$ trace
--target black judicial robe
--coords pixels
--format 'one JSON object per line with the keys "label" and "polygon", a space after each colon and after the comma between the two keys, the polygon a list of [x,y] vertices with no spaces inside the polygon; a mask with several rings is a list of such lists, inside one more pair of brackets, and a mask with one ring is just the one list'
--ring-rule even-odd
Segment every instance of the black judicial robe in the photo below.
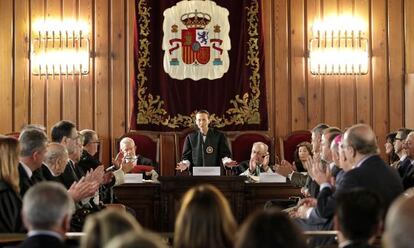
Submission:
{"label": "black judicial robe", "polygon": [[231,158],[231,153],[227,143],[227,141],[223,133],[212,128],[208,129],[205,142],[200,131],[196,131],[187,135],[185,140],[183,149],[182,160],[186,160],[190,161],[190,171],[193,166],[222,166],[222,158],[227,157]]}
{"label": "black judicial robe", "polygon": [[21,220],[20,213],[22,206],[22,202],[19,194],[16,193],[10,186],[10,185],[3,181],[0,181],[0,233],[10,233],[25,232]]}
{"label": "black judicial robe", "polygon": [[39,169],[33,171],[31,178],[29,178],[26,172],[21,164],[19,163],[18,167],[20,183],[20,194],[22,198],[26,192],[29,188],[35,184],[44,180],[44,179]]}
{"label": "black judicial robe", "polygon": [[98,166],[102,164],[102,163],[91,155],[85,150],[83,150],[81,155],[80,160],[77,165],[82,171],[85,174],[92,169],[95,170]]}
{"label": "black judicial robe", "polygon": [[60,182],[58,176],[53,176],[49,168],[44,164],[43,163],[40,169],[40,172],[45,180],[48,181]]}

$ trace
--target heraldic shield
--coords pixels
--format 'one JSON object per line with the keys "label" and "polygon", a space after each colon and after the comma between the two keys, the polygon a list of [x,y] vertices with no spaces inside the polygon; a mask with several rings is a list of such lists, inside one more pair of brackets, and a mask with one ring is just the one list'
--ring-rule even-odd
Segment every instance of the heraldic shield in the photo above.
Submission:
{"label": "heraldic shield", "polygon": [[185,64],[192,64],[197,61],[199,64],[207,64],[210,60],[210,45],[208,41],[208,30],[199,29],[193,28],[189,28],[191,29],[186,29],[182,30],[182,38],[183,42],[182,43],[183,47],[182,52],[182,59]]}
{"label": "heraldic shield", "polygon": [[206,0],[186,0],[180,2],[164,11],[163,33],[164,33],[162,49],[164,50],[164,69],[172,78],[179,79],[190,78],[194,80],[205,78],[212,80],[222,77],[228,70],[230,62],[228,52],[231,47],[229,33],[230,27],[228,19],[229,14],[228,10],[217,5],[214,1]]}

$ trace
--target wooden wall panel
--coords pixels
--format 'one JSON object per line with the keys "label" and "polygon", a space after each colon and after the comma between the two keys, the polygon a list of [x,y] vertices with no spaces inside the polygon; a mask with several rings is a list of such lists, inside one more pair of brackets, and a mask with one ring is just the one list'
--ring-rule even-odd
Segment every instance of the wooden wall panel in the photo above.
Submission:
{"label": "wooden wall panel", "polygon": [[[78,110],[77,106],[79,105],[77,94],[78,78],[71,75],[67,77],[65,76],[60,79],[61,92],[59,96],[62,100],[62,119],[69,120],[73,122],[77,123],[78,120],[77,115]],[[62,0],[62,9],[63,11],[61,19],[68,19],[77,20],[78,11],[77,4],[77,0]]]}
{"label": "wooden wall panel", "polygon": [[[311,74],[309,69],[307,70],[308,92],[308,110],[307,117],[308,123],[307,128],[311,129],[324,119],[323,114],[323,89],[322,78]],[[312,24],[316,21],[321,19],[321,10],[320,6],[321,4],[321,0],[308,0],[307,3],[306,15],[307,23],[307,34],[306,41],[311,40],[313,32],[312,29]]]}
{"label": "wooden wall panel", "polygon": [[[324,120],[320,120],[330,125],[340,127],[340,86],[339,81],[341,77],[329,75],[324,76],[319,76],[322,78],[324,86]],[[323,20],[330,17],[338,15],[338,0],[323,0],[322,3]]]}
{"label": "wooden wall panel", "polygon": [[[62,107],[70,105],[76,105],[76,101],[70,100],[65,102],[70,102],[73,104],[63,104],[61,95],[62,83],[62,79],[57,76],[50,76],[46,78],[46,113],[47,117],[46,124],[46,129],[48,130],[56,123],[62,119]],[[45,7],[46,11],[46,18],[52,20],[60,20],[62,16],[61,10],[62,8],[61,1],[48,0]],[[71,10],[66,10],[66,13],[71,13]],[[76,122],[76,119],[68,119],[75,122]],[[52,71],[51,67],[48,71]],[[52,72],[53,74],[56,72]]]}
{"label": "wooden wall panel", "polygon": [[405,38],[405,57],[406,73],[405,77],[406,81],[405,90],[405,125],[410,128],[414,128],[414,97],[413,99],[414,91],[414,15],[411,13],[414,13],[414,1],[410,0],[404,0],[404,16]]}
{"label": "wooden wall panel", "polygon": [[274,41],[272,45],[274,48],[274,56],[275,60],[274,65],[274,71],[275,75],[273,83],[275,87],[275,105],[269,107],[269,112],[275,109],[275,134],[288,134],[291,130],[291,118],[290,91],[289,62],[289,39],[288,41],[290,26],[288,20],[288,3],[284,0],[276,0],[274,4]]}
{"label": "wooden wall panel", "polygon": [[[343,76],[339,77],[340,103],[340,123],[339,127],[343,129],[343,128],[348,127],[356,123],[356,111],[354,111],[356,108],[355,85],[355,76]],[[350,16],[354,14],[354,9],[353,0],[339,0],[338,7],[338,15]]]}
{"label": "wooden wall panel", "polygon": [[[78,117],[79,129],[95,129],[94,120],[95,114],[95,102],[94,79],[94,59],[90,58],[90,62],[89,69],[90,73],[81,77],[79,81],[79,87],[78,85],[79,93],[79,104]],[[94,46],[94,38],[93,31],[94,33],[93,6],[93,0],[84,0],[80,1],[78,0],[75,2],[79,5],[79,10],[78,19],[83,20],[88,24],[89,28],[89,34],[91,51],[95,51]]]}
{"label": "wooden wall panel", "polygon": [[29,122],[29,81],[30,77],[29,70],[29,60],[27,56],[29,52],[29,35],[28,31],[30,23],[29,14],[29,2],[26,0],[15,0],[14,35],[15,36],[14,43],[14,104],[13,102],[14,112],[13,128],[13,132],[20,130],[22,126],[23,126]]}
{"label": "wooden wall panel", "polygon": [[110,86],[112,94],[110,102],[110,120],[112,120],[111,127],[111,137],[119,137],[126,132],[126,108],[127,104],[125,90],[127,86],[126,77],[126,60],[127,58],[125,53],[126,45],[126,30],[125,26],[128,15],[125,14],[125,1],[111,0],[111,19],[110,23],[112,32],[110,33],[111,47],[111,58]]}
{"label": "wooden wall panel", "polygon": [[306,48],[305,43],[305,29],[304,25],[305,23],[304,8],[305,8],[303,0],[290,0],[290,41],[291,49],[290,53],[291,79],[292,88],[291,92],[292,118],[292,129],[296,130],[307,129],[307,122],[306,118],[307,114],[307,105],[306,82],[304,75],[305,70],[305,59],[304,57]]}
{"label": "wooden wall panel", "polygon": [[[269,116],[269,134],[282,137],[295,130],[311,128],[321,121],[343,128],[357,122],[363,122],[372,125],[380,138],[381,148],[386,133],[406,123],[414,123],[414,115],[409,110],[411,96],[407,90],[413,77],[410,73],[414,73],[414,14],[414,3],[409,0],[262,0],[264,45]],[[1,0],[0,5],[0,45],[0,88],[2,95],[0,99],[0,113],[6,120],[0,123],[0,133],[6,133],[19,130],[25,123],[35,123],[46,125],[48,129],[59,119],[68,119],[76,122],[78,129],[91,128],[97,130],[102,141],[103,161],[108,164],[111,156],[113,140],[127,130],[130,116],[131,92],[128,87],[133,80],[133,30],[134,0]],[[309,73],[307,52],[313,24],[315,20],[349,12],[365,20],[371,49],[370,68],[368,75],[348,76],[314,76]],[[90,29],[89,35],[91,52],[90,74],[80,78],[76,77],[48,78],[31,75],[28,53],[30,46],[31,24],[38,19],[46,19],[50,17],[79,19],[88,22]],[[162,134],[161,159],[163,163],[175,157],[171,133]],[[166,174],[174,173],[170,168],[161,168]]]}
{"label": "wooden wall panel", "polygon": [[404,103],[404,48],[404,34],[403,15],[401,15],[403,8],[403,0],[395,0],[391,3],[388,3],[388,48],[389,56],[388,54],[389,62],[388,64],[389,68],[389,130],[395,130],[403,126],[404,114],[404,108],[402,107]]}
{"label": "wooden wall panel", "polygon": [[[355,77],[356,87],[356,110],[353,112],[356,112],[356,123],[363,123],[372,124],[372,83],[371,79],[372,75],[372,68],[370,68],[367,75],[360,75]],[[369,17],[370,15],[370,0],[361,0],[359,1],[355,1],[354,12],[355,16],[360,16],[363,20],[367,20],[366,25],[367,25],[366,32],[366,36],[370,37]],[[370,60],[369,62],[370,66],[371,64]]]}
{"label": "wooden wall panel", "polygon": [[2,120],[0,123],[0,133],[4,132],[5,133],[11,131],[13,128],[13,113],[12,108],[13,104],[13,84],[10,82],[13,82],[13,55],[12,51],[13,45],[12,39],[9,38],[13,36],[13,0],[5,0],[0,2],[0,11],[2,30],[0,33],[0,74],[3,82],[0,83],[0,92],[2,93],[2,97],[0,97],[1,114]]}
{"label": "wooden wall panel", "polygon": [[384,144],[386,134],[389,132],[389,127],[388,114],[389,109],[388,100],[388,84],[387,61],[387,40],[386,33],[387,35],[386,12],[386,0],[376,0],[371,2],[372,20],[372,31],[371,35],[372,43],[372,77],[373,87],[372,91],[373,95],[373,107],[371,111],[373,112],[373,121],[372,126],[377,135],[380,144]]}
{"label": "wooden wall panel", "polygon": [[[38,124],[42,125],[46,125],[47,113],[45,110],[46,104],[46,78],[42,76],[34,75],[31,74],[30,87],[30,93],[31,91],[30,100],[30,118],[29,122]],[[45,19],[45,14],[44,10],[45,6],[45,0],[30,0],[30,22],[31,24],[40,19],[42,20]],[[56,105],[55,106],[60,108],[60,106]],[[32,37],[32,33],[30,37]]]}
{"label": "wooden wall panel", "polygon": [[111,141],[110,143],[109,126],[110,122],[109,117],[109,103],[110,99],[109,88],[109,76],[108,74],[110,62],[109,52],[109,35],[110,33],[108,29],[109,25],[109,3],[105,0],[95,0],[95,28],[94,37],[95,55],[94,72],[96,97],[95,128],[101,139],[101,146],[103,150],[104,161],[109,161],[110,147]]}

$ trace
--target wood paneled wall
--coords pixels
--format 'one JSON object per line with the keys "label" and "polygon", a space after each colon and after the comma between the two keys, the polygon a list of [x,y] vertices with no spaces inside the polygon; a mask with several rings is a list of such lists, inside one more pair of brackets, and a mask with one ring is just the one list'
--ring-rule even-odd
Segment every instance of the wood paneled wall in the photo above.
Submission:
{"label": "wood paneled wall", "polygon": [[[321,121],[342,128],[361,122],[372,125],[378,136],[381,146],[384,144],[386,134],[405,125],[405,72],[406,63],[412,64],[405,55],[412,52],[413,47],[411,39],[405,35],[405,29],[413,28],[414,22],[408,22],[404,15],[404,8],[412,8],[412,4],[404,4],[404,0],[275,0],[273,1],[263,1],[264,19],[266,39],[267,70],[267,80],[271,82],[269,100],[271,105],[269,109],[274,110],[272,128],[277,136],[284,135],[294,130],[311,128]],[[312,76],[308,67],[308,43],[311,38],[313,22],[334,15],[351,15],[360,16],[366,23],[368,28],[367,32],[370,44],[371,59],[368,74],[360,76]],[[406,9],[406,13],[412,13],[413,9]]]}
{"label": "wood paneled wall", "polygon": [[[63,119],[70,120],[76,123],[79,130],[89,128],[97,130],[103,142],[104,161],[109,161],[112,138],[121,136],[127,129],[129,107],[128,96],[129,92],[128,87],[130,78],[129,71],[133,44],[128,40],[133,30],[132,24],[134,1],[130,0],[1,0],[0,5],[0,22],[1,26],[0,39],[0,72],[1,86],[0,108],[2,120],[0,124],[0,133],[7,133],[20,130],[22,126],[28,123],[36,123],[44,125],[48,130],[58,121]],[[31,44],[31,24],[37,20],[50,19],[63,19],[68,18],[86,21],[89,25],[89,37],[91,46],[90,73],[79,78],[70,76],[41,77],[30,74],[29,51]]]}
{"label": "wood paneled wall", "polygon": [[[397,129],[406,123],[414,123],[414,116],[405,110],[412,105],[406,95],[407,73],[413,73],[414,35],[413,4],[411,0],[263,0],[263,30],[265,35],[266,71],[270,124],[269,134],[276,137],[285,135],[294,130],[311,128],[320,121],[343,128],[358,122],[368,123],[373,126],[382,144],[387,131]],[[127,131],[130,117],[130,96],[129,85],[131,81],[133,46],[133,26],[134,0],[0,0],[0,117],[0,134],[17,131],[26,123],[37,123],[45,125],[48,131],[57,120],[66,119],[76,122],[78,129],[89,128],[96,129],[103,141],[103,160],[109,163],[112,150],[112,141]],[[345,13],[361,16],[369,26],[368,32],[371,48],[370,72],[363,76],[312,76],[309,72],[306,54],[312,24],[316,19]],[[65,77],[45,78],[32,75],[30,71],[29,54],[32,22],[40,18],[77,18],[88,22],[90,27],[89,37],[91,44],[90,74],[79,78]],[[175,158],[171,134],[161,134],[161,163],[170,161]]]}

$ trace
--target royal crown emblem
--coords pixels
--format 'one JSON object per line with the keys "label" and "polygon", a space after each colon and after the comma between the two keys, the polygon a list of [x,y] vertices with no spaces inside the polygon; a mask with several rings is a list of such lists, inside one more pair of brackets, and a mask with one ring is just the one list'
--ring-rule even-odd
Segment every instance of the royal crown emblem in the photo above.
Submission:
{"label": "royal crown emblem", "polygon": [[[226,9],[216,5],[214,1],[204,1],[194,0],[192,1],[181,1],[174,6],[164,11],[164,22],[163,26],[164,36],[163,40],[164,60],[164,70],[172,77],[178,79],[190,78],[196,80],[203,78],[213,79],[221,77],[228,70],[229,64],[229,60],[227,52],[230,48],[228,13]],[[210,12],[199,10],[216,10]]]}

